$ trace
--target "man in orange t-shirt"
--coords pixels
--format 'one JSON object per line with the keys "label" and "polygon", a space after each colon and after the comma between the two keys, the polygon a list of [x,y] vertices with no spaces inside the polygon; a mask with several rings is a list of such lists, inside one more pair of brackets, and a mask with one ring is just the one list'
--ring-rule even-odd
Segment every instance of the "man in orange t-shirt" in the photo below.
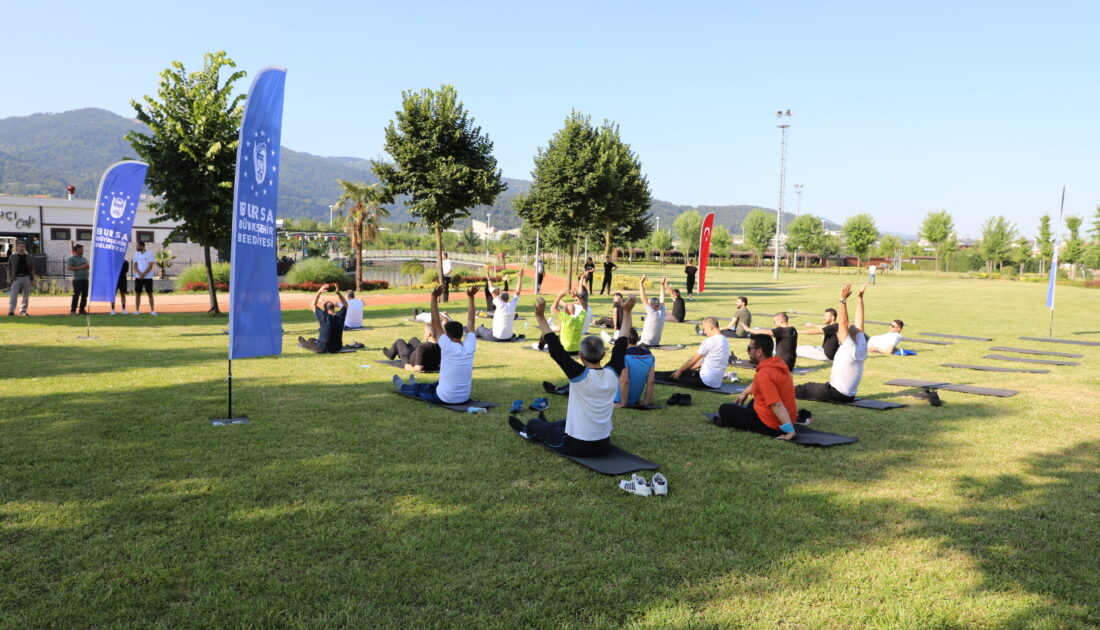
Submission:
{"label": "man in orange t-shirt", "polygon": [[[793,423],[798,416],[793,381],[788,368],[783,360],[773,356],[774,342],[769,335],[755,334],[749,338],[748,357],[755,367],[756,373],[752,384],[738,396],[735,402],[720,405],[719,416],[713,421],[716,425],[761,433],[781,439],[792,439],[795,435]],[[754,399],[751,407],[742,406],[744,402],[751,395]]]}

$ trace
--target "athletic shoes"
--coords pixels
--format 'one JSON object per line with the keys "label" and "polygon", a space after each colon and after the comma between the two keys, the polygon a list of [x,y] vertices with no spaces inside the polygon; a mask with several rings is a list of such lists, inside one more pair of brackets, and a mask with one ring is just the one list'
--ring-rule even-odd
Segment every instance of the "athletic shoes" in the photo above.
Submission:
{"label": "athletic shoes", "polygon": [[508,421],[509,425],[512,429],[518,433],[524,434],[526,426],[521,420],[514,416],[509,416]]}
{"label": "athletic shoes", "polygon": [[942,406],[943,403],[935,389],[929,388],[924,388],[922,391],[912,394],[912,396],[921,400],[927,400],[931,406]]}
{"label": "athletic shoes", "polygon": [[415,378],[415,374],[410,374],[408,384],[413,385],[417,384],[417,382]]}
{"label": "athletic shoes", "polygon": [[156,316],[159,314],[155,311],[150,311],[149,315],[150,314],[152,316]]}
{"label": "athletic shoes", "polygon": [[538,411],[542,411],[548,408],[549,404],[548,400],[544,397],[539,397],[534,400],[530,406],[530,409]]}
{"label": "athletic shoes", "polygon": [[396,355],[391,348],[382,348],[382,352],[388,360],[394,360]]}
{"label": "athletic shoes", "polygon": [[662,473],[656,473],[652,479],[652,488],[654,496],[668,496],[668,482]]}
{"label": "athletic shoes", "polygon": [[513,403],[510,409],[510,413],[519,413],[523,408],[523,399],[516,399]]}
{"label": "athletic shoes", "polygon": [[807,409],[799,409],[797,417],[795,424],[803,426],[807,426],[813,423],[813,416],[811,412]]}
{"label": "athletic shoes", "polygon": [[133,315],[139,315],[142,313],[138,310],[135,310],[133,313]]}
{"label": "athletic shoes", "polygon": [[121,311],[122,316],[123,315],[125,315],[129,314],[127,310],[124,307]]}
{"label": "athletic shoes", "polygon": [[692,406],[692,398],[690,394],[675,393],[665,402],[670,406]]}
{"label": "athletic shoes", "polygon": [[653,490],[645,478],[633,473],[631,480],[620,480],[619,487],[624,491],[641,496],[652,496]]}
{"label": "athletic shoes", "polygon": [[612,343],[612,339],[610,335],[605,331],[601,331],[600,334],[601,339],[603,340],[605,344],[610,344]]}
{"label": "athletic shoes", "polygon": [[700,325],[696,324],[694,328],[695,328],[695,332],[697,336],[703,336],[703,332]]}
{"label": "athletic shoes", "polygon": [[393,385],[396,391],[400,392],[402,387],[404,383],[400,376],[395,374],[392,378]]}
{"label": "athletic shoes", "polygon": [[110,309],[109,315],[116,315],[116,312],[113,308],[111,311]]}

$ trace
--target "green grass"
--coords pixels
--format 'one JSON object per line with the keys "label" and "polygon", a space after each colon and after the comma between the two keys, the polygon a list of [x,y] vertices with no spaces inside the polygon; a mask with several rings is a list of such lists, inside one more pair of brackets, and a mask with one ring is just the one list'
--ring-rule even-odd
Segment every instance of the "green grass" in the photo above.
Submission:
{"label": "green grass", "polygon": [[[860,395],[909,402],[908,408],[882,412],[814,403],[817,427],[861,438],[852,447],[809,449],[711,426],[701,417],[726,399],[694,392],[695,406],[652,412],[616,411],[614,439],[620,446],[660,463],[672,486],[668,498],[640,498],[619,491],[615,482],[515,438],[501,409],[477,417],[429,408],[394,396],[378,349],[398,336],[420,335],[405,306],[376,308],[365,317],[375,330],[347,334],[369,348],[356,354],[313,356],[293,346],[316,326],[306,311],[284,313],[285,355],[234,362],[234,411],[251,416],[252,424],[213,428],[207,418],[225,414],[226,320],[187,314],[93,319],[94,340],[82,341],[84,318],[13,318],[0,322],[0,627],[498,627],[1083,628],[1100,626],[1100,565],[1097,561],[1100,483],[1100,348],[1051,347],[1085,354],[1081,367],[1056,367],[1047,375],[981,373],[938,367],[944,362],[978,362],[990,345],[1037,346],[1016,337],[1046,333],[1045,284],[887,276],[868,291],[868,319],[903,318],[910,334],[927,331],[993,336],[994,343],[961,341],[949,346],[912,345],[919,356],[869,358]],[[747,295],[755,313],[786,309],[815,312],[834,304],[841,276],[801,274],[773,283],[768,272],[712,271],[705,298],[689,303],[688,317],[731,313],[736,295]],[[548,357],[510,345],[479,345],[474,394],[501,404],[542,395],[540,381],[564,379]],[[1100,340],[1100,291],[1060,287],[1055,337]],[[932,408],[883,382],[901,376],[1020,389],[1021,395],[1004,399],[943,392],[944,408]],[[666,340],[695,344],[688,326],[667,325]],[[657,352],[658,369],[673,369],[690,353]],[[564,399],[553,399],[550,416],[564,415]],[[682,283],[681,268],[669,266],[672,280]],[[520,306],[532,326],[530,298]],[[826,369],[795,381],[827,378]],[[675,390],[658,386],[662,400]]]}

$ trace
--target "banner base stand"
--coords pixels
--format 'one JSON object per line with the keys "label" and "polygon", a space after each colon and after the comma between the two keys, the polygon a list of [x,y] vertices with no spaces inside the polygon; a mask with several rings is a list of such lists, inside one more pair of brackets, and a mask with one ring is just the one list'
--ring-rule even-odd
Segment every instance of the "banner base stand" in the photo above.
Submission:
{"label": "banner base stand", "polygon": [[241,417],[227,418],[210,418],[210,423],[214,426],[224,426],[251,423],[250,419],[246,416],[239,416]]}
{"label": "banner base stand", "polygon": [[79,336],[75,339],[80,340],[95,340],[99,338],[95,336],[94,336]]}

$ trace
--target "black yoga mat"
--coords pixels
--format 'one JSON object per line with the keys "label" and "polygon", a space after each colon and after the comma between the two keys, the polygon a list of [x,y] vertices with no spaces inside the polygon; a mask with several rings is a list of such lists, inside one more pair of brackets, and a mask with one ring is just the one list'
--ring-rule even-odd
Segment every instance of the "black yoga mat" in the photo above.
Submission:
{"label": "black yoga mat", "polygon": [[991,354],[981,357],[985,359],[991,359],[1007,361],[1059,366],[1080,366],[1079,362],[1059,360],[1051,360],[1026,357],[1016,357],[994,354]]}
{"label": "black yoga mat", "polygon": [[625,409],[637,410],[646,411],[657,410],[665,408],[664,406],[660,405],[653,404],[645,405],[636,404],[634,405],[629,405],[622,407]]}
{"label": "black yoga mat", "polygon": [[1089,346],[1100,346],[1100,342],[1094,341],[1072,340],[1049,338],[1025,337],[1020,337],[1021,340],[1025,340],[1042,342]]}
{"label": "black yoga mat", "polygon": [[600,456],[588,457],[579,457],[566,455],[540,442],[519,436],[526,441],[538,444],[557,455],[571,460],[590,469],[605,475],[616,476],[644,470],[659,470],[659,465],[625,451],[613,444],[609,446],[608,452]]}
{"label": "black yoga mat", "polygon": [[949,363],[941,365],[944,367],[967,369],[982,371],[1004,372],[1021,373],[1048,374],[1050,370],[1040,369],[1031,369],[1009,368],[1005,368],[993,366],[984,366],[960,364]]}
{"label": "black yoga mat", "polygon": [[[807,446],[827,447],[853,443],[858,442],[858,438],[847,436],[816,430],[806,426],[795,425],[795,429],[796,437],[790,440],[781,440],[792,443]],[[715,413],[705,413],[704,415],[712,422],[719,415]]]}
{"label": "black yoga mat", "polygon": [[687,347],[682,344],[674,344],[670,345],[652,346],[647,346],[648,349],[653,350],[661,350],[670,351],[683,350]]}
{"label": "black yoga mat", "polygon": [[1065,353],[1032,349],[997,346],[989,348],[992,351],[1011,352],[1036,355],[1049,356],[1054,356],[1068,358],[1083,358],[1085,355],[1072,353]]}
{"label": "black yoga mat", "polygon": [[421,398],[417,396],[410,395],[397,391],[398,394],[404,397],[431,405],[437,407],[446,409],[462,413],[466,413],[469,407],[491,408],[499,406],[495,403],[475,400],[472,399],[464,403],[458,404],[454,404],[434,403]]}
{"label": "black yoga mat", "polygon": [[492,341],[478,338],[480,339],[477,340],[486,343],[513,343],[527,340],[526,339],[526,335],[520,334],[518,335],[513,335],[513,337],[507,340],[502,341],[496,340]]}
{"label": "black yoga mat", "polygon": [[938,337],[958,339],[982,341],[991,341],[993,338],[960,335],[939,333],[921,332],[920,335]]}
{"label": "black yoga mat", "polygon": [[[377,363],[382,364],[388,365],[397,368],[404,369],[405,363],[400,360],[396,359],[394,360],[377,360]],[[417,373],[438,373],[438,370],[434,370],[430,371],[425,370]]]}
{"label": "black yoga mat", "polygon": [[887,385],[916,387],[938,389],[963,393],[1001,397],[1010,397],[1019,393],[1017,390],[994,388],[948,383],[937,381],[929,381],[914,379],[895,379],[884,383]]}
{"label": "black yoga mat", "polygon": [[905,407],[909,405],[906,404],[874,399],[861,399],[857,398],[855,401],[848,403],[836,403],[857,407],[878,410],[886,410]]}
{"label": "black yoga mat", "polygon": [[936,340],[932,340],[916,339],[905,337],[901,343],[918,343],[940,345],[951,345],[954,343],[952,342]]}
{"label": "black yoga mat", "polygon": [[731,383],[723,381],[721,387],[717,388],[702,387],[671,380],[666,381],[658,378],[654,383],[659,384],[680,387],[700,391],[724,394],[739,394],[748,386],[735,383]]}

